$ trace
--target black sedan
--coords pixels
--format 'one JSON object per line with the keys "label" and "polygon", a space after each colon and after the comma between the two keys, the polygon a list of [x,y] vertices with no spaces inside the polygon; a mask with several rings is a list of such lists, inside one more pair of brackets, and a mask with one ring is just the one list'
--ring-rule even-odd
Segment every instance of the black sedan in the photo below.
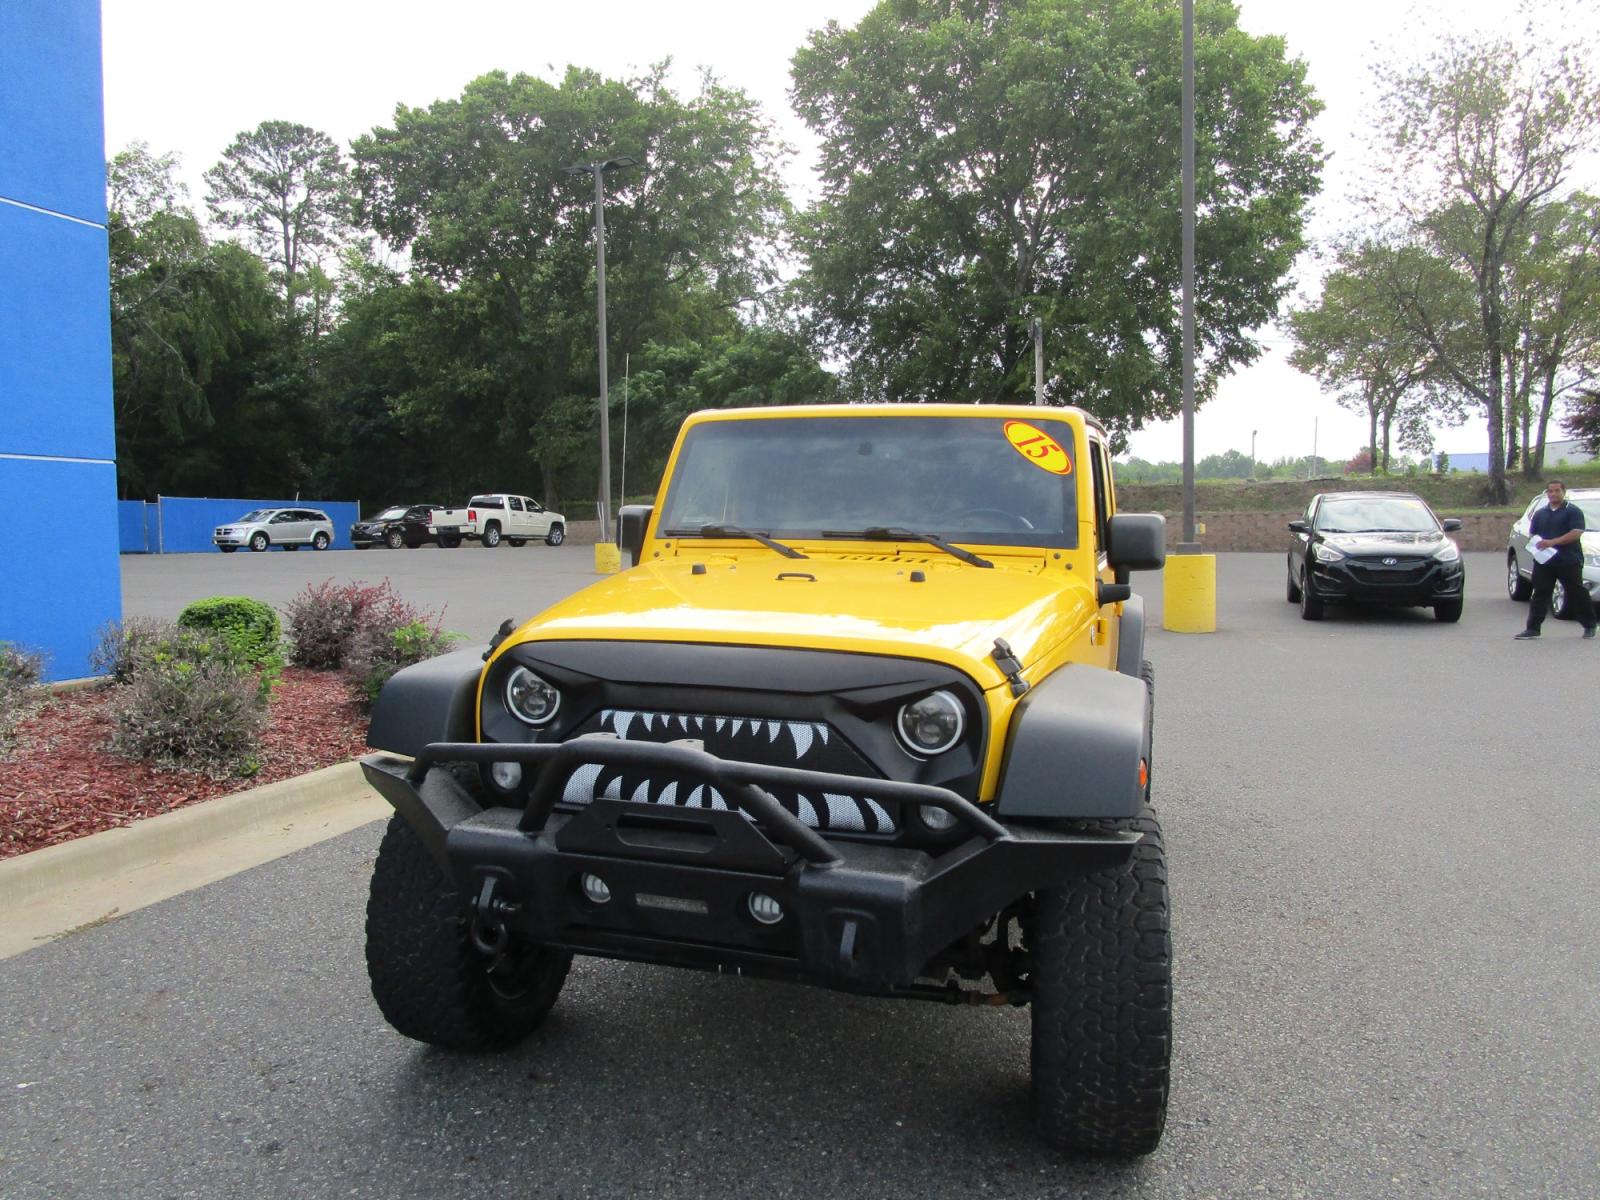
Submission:
{"label": "black sedan", "polygon": [[1462,528],[1459,519],[1440,520],[1423,499],[1408,493],[1348,492],[1319,494],[1311,500],[1302,518],[1288,523],[1293,536],[1287,558],[1287,600],[1298,604],[1304,620],[1321,620],[1326,604],[1369,604],[1432,607],[1439,622],[1458,622],[1463,609],[1464,567],[1458,546],[1446,535]]}
{"label": "black sedan", "polygon": [[433,509],[439,506],[428,504],[392,506],[374,516],[358,522],[350,528],[351,541],[358,550],[381,544],[393,549],[404,547],[416,548],[426,543],[436,541],[445,546],[460,545],[461,538],[438,538],[431,529]]}

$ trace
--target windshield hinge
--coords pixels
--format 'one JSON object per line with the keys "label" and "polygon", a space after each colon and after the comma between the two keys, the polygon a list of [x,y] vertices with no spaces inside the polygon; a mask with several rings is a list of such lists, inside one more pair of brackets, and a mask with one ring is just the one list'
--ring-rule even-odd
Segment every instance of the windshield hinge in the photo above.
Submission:
{"label": "windshield hinge", "polygon": [[1020,662],[1015,656],[1008,642],[1002,638],[995,638],[991,656],[998,668],[1007,679],[1014,697],[1020,697],[1030,690],[1031,686],[1022,676]]}

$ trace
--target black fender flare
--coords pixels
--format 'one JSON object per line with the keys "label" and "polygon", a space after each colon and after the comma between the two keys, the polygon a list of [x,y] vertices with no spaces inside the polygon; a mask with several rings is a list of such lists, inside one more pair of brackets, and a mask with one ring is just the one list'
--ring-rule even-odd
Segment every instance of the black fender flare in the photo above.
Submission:
{"label": "black fender flare", "polygon": [[436,742],[471,742],[476,740],[478,683],[488,648],[487,644],[451,652],[400,670],[384,685],[375,703],[367,737],[368,747],[415,757],[426,745]]}
{"label": "black fender flare", "polygon": [[1139,679],[1144,658],[1146,620],[1144,598],[1136,593],[1123,603],[1118,634],[1117,671]]}
{"label": "black fender flare", "polygon": [[1034,686],[1020,701],[1009,724],[1005,759],[997,793],[996,814],[999,818],[1066,819],[1132,818],[1138,815],[1144,803],[1141,763],[1148,763],[1150,716],[1147,687],[1135,668],[1134,675],[1071,662]]}

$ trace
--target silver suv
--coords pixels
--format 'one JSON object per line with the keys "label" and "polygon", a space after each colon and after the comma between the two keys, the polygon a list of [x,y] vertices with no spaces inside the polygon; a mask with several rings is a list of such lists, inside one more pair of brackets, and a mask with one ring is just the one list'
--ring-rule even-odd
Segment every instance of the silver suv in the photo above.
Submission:
{"label": "silver suv", "polygon": [[[1527,601],[1531,596],[1533,559],[1528,547],[1531,535],[1530,523],[1534,514],[1548,506],[1548,498],[1542,491],[1529,504],[1511,528],[1507,548],[1507,584],[1509,597],[1515,601]],[[1587,528],[1580,539],[1583,556],[1582,581],[1591,598],[1600,605],[1600,489],[1568,489],[1567,501],[1583,512]],[[1573,614],[1569,609],[1565,586],[1558,580],[1552,596],[1551,612],[1559,619],[1569,619]]]}
{"label": "silver suv", "polygon": [[214,530],[213,542],[223,553],[231,553],[246,545],[254,552],[263,552],[275,544],[292,551],[306,544],[319,551],[328,549],[334,537],[334,526],[327,514],[319,510],[296,508],[266,508],[250,511],[230,524],[219,526]]}

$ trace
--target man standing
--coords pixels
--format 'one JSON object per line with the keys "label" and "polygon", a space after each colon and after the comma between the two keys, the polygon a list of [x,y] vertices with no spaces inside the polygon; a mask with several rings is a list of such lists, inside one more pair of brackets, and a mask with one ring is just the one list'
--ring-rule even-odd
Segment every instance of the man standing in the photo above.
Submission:
{"label": "man standing", "polygon": [[1596,618],[1594,607],[1582,581],[1583,554],[1580,540],[1585,529],[1585,518],[1581,510],[1566,501],[1566,488],[1561,480],[1550,480],[1546,486],[1547,506],[1535,513],[1530,522],[1534,550],[1555,549],[1554,555],[1544,562],[1534,561],[1532,577],[1533,590],[1526,629],[1514,635],[1519,641],[1541,637],[1541,626],[1550,608],[1553,590],[1558,580],[1564,585],[1568,606],[1583,626],[1583,638],[1592,639],[1596,633]]}

